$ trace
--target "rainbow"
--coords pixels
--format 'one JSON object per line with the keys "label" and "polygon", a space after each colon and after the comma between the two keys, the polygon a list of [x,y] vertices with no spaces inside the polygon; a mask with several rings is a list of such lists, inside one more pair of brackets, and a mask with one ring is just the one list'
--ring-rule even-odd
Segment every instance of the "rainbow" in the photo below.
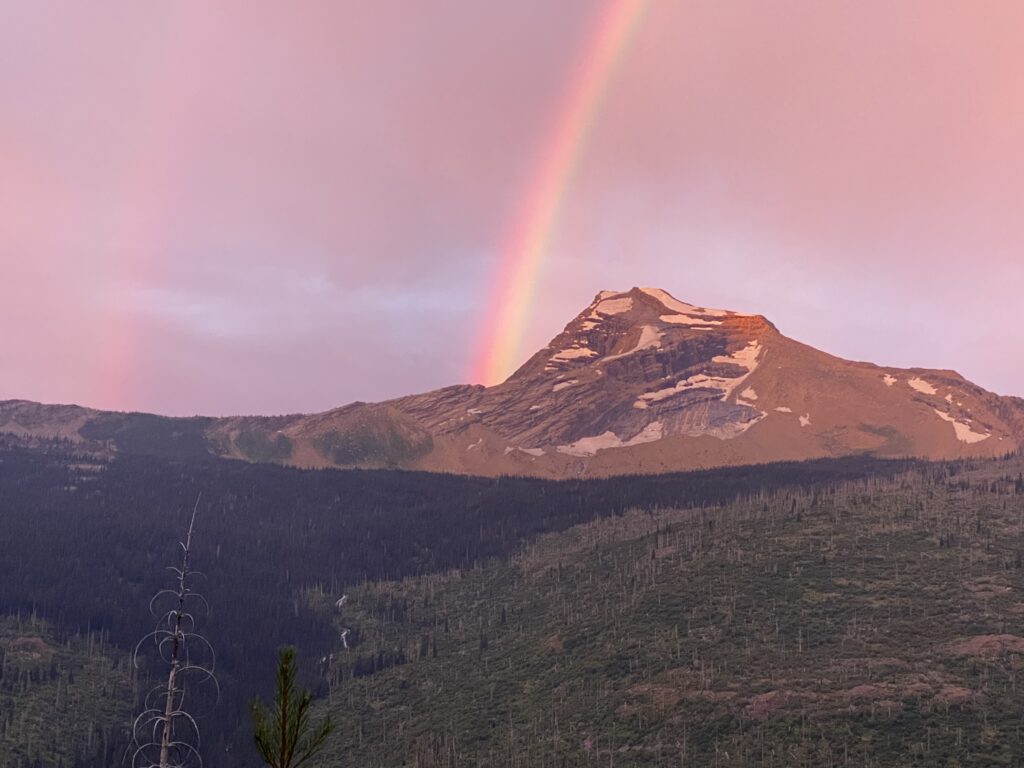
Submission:
{"label": "rainbow", "polygon": [[488,311],[472,362],[471,381],[492,385],[502,381],[515,369],[543,259],[548,250],[566,195],[608,88],[648,8],[650,0],[608,0],[597,17],[569,83],[567,94],[542,153],[535,175],[502,248],[491,291]]}

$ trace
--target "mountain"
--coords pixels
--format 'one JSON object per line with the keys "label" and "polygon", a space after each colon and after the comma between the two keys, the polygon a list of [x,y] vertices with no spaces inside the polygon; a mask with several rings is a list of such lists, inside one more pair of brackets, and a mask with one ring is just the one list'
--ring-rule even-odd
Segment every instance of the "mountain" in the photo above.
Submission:
{"label": "mountain", "polygon": [[388,467],[485,475],[516,474],[558,478],[648,473],[860,454],[931,459],[1002,455],[1018,449],[1024,439],[1024,400],[994,395],[949,370],[897,369],[840,359],[788,338],[763,316],[690,305],[659,289],[636,288],[623,292],[605,291],[506,381],[493,387],[461,385],[375,404],[355,403],[317,415],[179,419],[14,401],[0,402],[0,430],[28,438],[66,438],[103,451],[168,455],[208,455],[309,467]]}

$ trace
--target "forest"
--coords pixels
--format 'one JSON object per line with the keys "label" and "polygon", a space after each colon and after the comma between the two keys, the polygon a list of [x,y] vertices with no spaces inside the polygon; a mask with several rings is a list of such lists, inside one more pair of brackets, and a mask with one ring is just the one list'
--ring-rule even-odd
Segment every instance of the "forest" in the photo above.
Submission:
{"label": "forest", "polygon": [[[743,698],[685,697],[729,680],[786,675],[832,653],[838,632],[871,636],[885,620],[916,625],[917,569],[925,563],[939,593],[965,578],[1019,578],[1020,556],[1008,519],[1021,511],[1013,461],[938,464],[863,458],[756,466],[671,475],[560,482],[515,478],[486,479],[390,471],[301,470],[208,458],[96,457],[62,441],[28,447],[11,438],[0,446],[0,616],[0,672],[0,761],[5,765],[81,768],[119,764],[140,690],[156,670],[127,663],[130,650],[152,627],[149,598],[169,583],[167,570],[198,498],[195,565],[205,576],[198,587],[211,607],[198,626],[214,648],[221,694],[198,690],[194,697],[208,766],[252,765],[248,701],[269,694],[277,648],[297,645],[304,680],[340,724],[329,746],[332,765],[585,765],[625,749],[623,764],[710,764],[750,764],[755,730],[763,750],[783,748],[795,733],[750,717]],[[852,564],[887,575],[871,598],[836,588],[835,568]],[[980,630],[1006,628],[1010,609],[992,600],[954,606]],[[840,754],[833,731],[804,724],[800,744],[813,733]],[[878,669],[863,651],[844,680]],[[805,605],[800,590],[826,596]],[[639,735],[659,733],[657,746]],[[959,681],[980,687],[977,676]]]}
{"label": "forest", "polygon": [[710,509],[635,511],[540,537],[514,557],[482,568],[365,585],[352,592],[335,621],[358,635],[360,644],[330,659],[330,691],[323,706],[341,726],[330,745],[326,765],[397,766],[803,766],[1017,766],[1024,760],[1024,690],[1015,684],[1024,660],[1024,485],[1016,465],[993,463],[965,471],[945,465],[911,471],[898,478],[849,481],[824,490],[782,489]]}

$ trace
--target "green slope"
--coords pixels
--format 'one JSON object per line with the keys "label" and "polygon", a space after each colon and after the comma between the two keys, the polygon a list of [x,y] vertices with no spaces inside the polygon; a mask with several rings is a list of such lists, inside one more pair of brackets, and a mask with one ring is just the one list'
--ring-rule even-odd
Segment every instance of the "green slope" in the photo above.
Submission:
{"label": "green slope", "polygon": [[100,635],[72,638],[63,644],[57,644],[48,625],[33,618],[0,617],[0,764],[6,768],[20,768],[24,766],[72,766],[78,758],[92,760],[113,758],[105,748],[128,727],[131,717],[130,669],[127,656],[108,647]]}
{"label": "green slope", "polygon": [[353,645],[327,662],[331,688],[328,708],[339,724],[323,765],[396,766],[1016,766],[1023,757],[1024,689],[1015,679],[1024,662],[1024,498],[1019,481],[993,479],[982,483],[917,475],[882,484],[874,481],[819,495],[783,493],[716,510],[630,514],[546,537],[513,560],[474,570],[366,586],[352,591],[340,611],[322,597]]}

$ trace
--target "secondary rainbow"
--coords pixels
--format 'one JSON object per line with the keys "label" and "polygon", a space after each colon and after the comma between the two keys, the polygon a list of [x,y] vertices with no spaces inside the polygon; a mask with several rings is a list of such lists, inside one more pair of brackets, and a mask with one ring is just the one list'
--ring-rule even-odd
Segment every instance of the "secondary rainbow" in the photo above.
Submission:
{"label": "secondary rainbow", "polygon": [[607,0],[597,17],[569,82],[569,86],[535,175],[507,237],[493,281],[488,312],[472,363],[471,380],[489,385],[499,383],[511,373],[519,361],[520,348],[541,267],[549,247],[566,194],[609,85],[647,10],[650,0]]}

